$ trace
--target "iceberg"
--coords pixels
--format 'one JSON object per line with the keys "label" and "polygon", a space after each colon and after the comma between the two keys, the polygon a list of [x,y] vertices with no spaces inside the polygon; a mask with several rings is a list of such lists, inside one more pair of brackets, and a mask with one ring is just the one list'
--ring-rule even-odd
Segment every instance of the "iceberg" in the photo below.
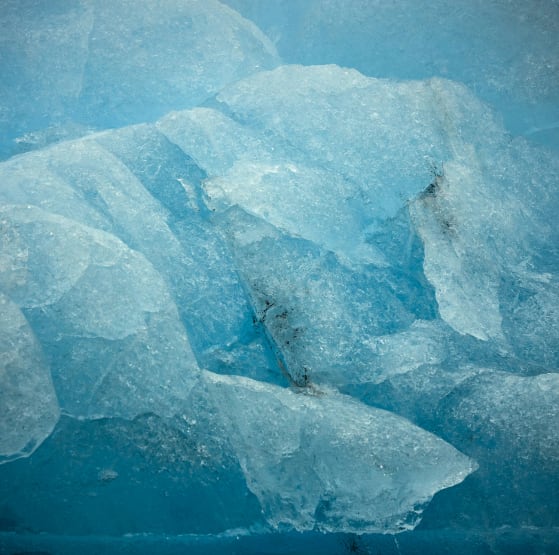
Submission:
{"label": "iceberg", "polygon": [[[442,0],[422,9],[405,0],[400,7],[333,0],[295,4],[270,1],[266,9],[248,0],[143,3],[65,0],[54,3],[8,1],[0,17],[0,456],[0,553],[43,552],[341,553],[553,552],[558,544],[559,259],[556,118],[553,6],[542,6],[538,16],[514,0],[506,19],[503,6],[450,6]],[[493,71],[507,57],[498,37],[539,31],[534,40],[514,45],[509,73]],[[463,54],[471,46],[479,54],[465,70]],[[396,37],[401,43],[402,61],[394,58]],[[369,54],[360,47],[365,39],[375,45]],[[464,40],[449,44],[460,29]]]}

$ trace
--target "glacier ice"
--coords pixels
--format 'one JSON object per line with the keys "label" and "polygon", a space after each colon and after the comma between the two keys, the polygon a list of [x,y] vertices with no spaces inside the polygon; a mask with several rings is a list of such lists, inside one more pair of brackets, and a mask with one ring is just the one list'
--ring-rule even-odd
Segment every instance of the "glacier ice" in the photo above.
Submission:
{"label": "glacier ice", "polygon": [[16,206],[7,206],[0,214],[12,239],[7,245],[8,264],[21,272],[18,280],[5,283],[5,290],[20,306],[43,344],[50,362],[61,408],[77,416],[99,416],[116,415],[129,417],[151,410],[165,414],[174,398],[186,395],[197,365],[175,308],[160,277],[142,255],[130,249],[113,236],[31,206]]}
{"label": "glacier ice", "polygon": [[[39,344],[28,323],[16,304],[3,294],[0,297],[0,342],[2,357],[0,365],[0,402],[2,406],[0,422],[0,462],[31,454],[51,432],[58,420],[59,408],[49,369],[45,363]],[[2,219],[3,234],[8,232]]]}
{"label": "glacier ice", "polygon": [[[144,125],[94,135],[7,160],[0,194],[6,203],[2,216],[13,232],[6,253],[11,270],[3,288],[19,303],[39,337],[48,358],[61,407],[67,414],[80,418],[133,418],[149,411],[168,419],[185,413],[196,420],[205,412],[215,413],[215,433],[229,439],[249,486],[262,504],[268,523],[303,529],[374,531],[400,530],[415,525],[422,508],[435,492],[463,480],[475,464],[440,440],[389,413],[374,414],[373,410],[329,392],[329,386],[359,380],[359,369],[365,369],[370,348],[360,344],[362,335],[410,326],[415,315],[382,283],[387,264],[365,265],[360,275],[351,268],[364,262],[339,257],[327,246],[314,243],[312,224],[305,239],[286,224],[278,228],[253,211],[215,204],[211,198],[214,179],[189,156],[159,132],[167,127],[163,123],[155,127]],[[241,438],[254,433],[236,396],[244,397],[253,410],[292,413],[295,420],[282,432],[270,424],[257,429],[277,437],[277,449],[287,448],[319,420],[349,411],[338,429],[332,421],[330,435],[303,438],[304,447],[280,464],[303,465],[304,488],[292,482],[292,472],[286,472],[286,481],[275,481],[267,471],[269,450],[259,437],[251,442]],[[242,371],[245,375],[316,392],[317,399],[254,382],[228,383],[227,394],[219,393],[230,378],[212,378],[208,406],[199,407],[199,360],[223,374]],[[336,468],[350,464],[348,457],[354,458],[355,473],[363,483],[357,488],[336,478]],[[367,433],[383,436],[386,447],[369,455]],[[156,169],[136,149],[162,152]],[[395,450],[413,453],[407,466],[394,465]],[[366,457],[389,469],[374,477]],[[339,455],[320,452],[322,443],[341,446]],[[448,466],[442,475],[435,474],[434,461],[447,458]],[[193,323],[195,317],[213,320],[218,329],[204,329],[208,322]],[[261,364],[260,370],[242,369],[242,364]],[[368,500],[379,498],[374,510],[366,510]],[[374,305],[381,303],[387,309],[375,316]],[[305,259],[297,276],[289,269]],[[399,428],[402,445],[390,437]],[[309,460],[330,460],[315,468]],[[238,269],[232,273],[221,260]],[[207,352],[223,351],[212,359]],[[255,444],[247,454],[245,442]],[[264,252],[274,253],[264,262]],[[409,479],[416,472],[417,484]],[[146,226],[139,215],[149,218]]]}
{"label": "glacier ice", "polygon": [[4,158],[16,152],[35,148],[53,140],[83,135],[93,128],[101,129],[154,120],[173,109],[195,106],[212,96],[225,85],[260,69],[274,67],[280,61],[271,42],[256,26],[217,0],[166,0],[156,4],[148,3],[71,0],[56,4],[10,1],[3,2],[0,39],[2,82],[0,86],[0,105],[2,141],[0,157]]}
{"label": "glacier ice", "polygon": [[299,530],[316,528],[327,531],[387,532],[414,528],[424,505],[430,500],[435,491],[456,484],[477,467],[473,462],[446,443],[394,414],[370,407],[332,392],[310,396],[239,377],[214,375],[206,376],[204,386],[215,407],[247,478],[248,487],[258,496],[268,521],[275,526],[290,525]]}
{"label": "glacier ice", "polygon": [[227,4],[254,21],[274,40],[279,53],[287,63],[301,63],[306,65],[334,63],[343,67],[353,67],[366,75],[399,79],[425,79],[436,75],[466,84],[471,90],[501,113],[508,128],[516,135],[521,134],[546,145],[558,145],[559,116],[557,87],[559,47],[555,38],[559,29],[559,9],[556,2],[527,3],[521,0],[488,3],[481,0],[462,2],[439,0],[418,3],[414,0],[391,2],[351,0],[307,0],[303,2],[268,1],[263,3],[252,0],[227,0]]}
{"label": "glacier ice", "polygon": [[[505,18],[503,5],[454,5],[438,0],[421,9],[406,0],[398,8],[376,2],[266,3],[267,10],[248,0],[165,2],[140,5],[66,0],[54,3],[7,1],[0,19],[0,409],[0,554],[30,550],[74,553],[76,540],[92,552],[141,548],[138,552],[338,552],[439,553],[553,551],[557,544],[559,302],[558,159],[554,137],[556,63],[552,4],[533,12],[515,2]],[[432,24],[411,29],[399,62],[388,47],[414,19]],[[540,32],[531,43],[498,43],[509,30]],[[469,43],[478,55],[465,71],[460,46]],[[508,71],[501,68],[508,44],[512,58]],[[353,48],[371,40],[371,53]],[[269,36],[233,9],[256,21]],[[429,45],[411,51],[429,35]],[[385,40],[385,56],[374,54]]]}

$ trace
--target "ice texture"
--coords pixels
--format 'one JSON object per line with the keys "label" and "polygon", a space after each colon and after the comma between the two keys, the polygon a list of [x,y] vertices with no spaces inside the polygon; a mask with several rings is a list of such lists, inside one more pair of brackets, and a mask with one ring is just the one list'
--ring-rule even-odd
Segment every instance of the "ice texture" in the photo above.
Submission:
{"label": "ice texture", "polygon": [[[559,167],[556,156],[538,152],[521,141],[505,146],[496,142],[495,129],[488,126],[487,131],[477,145],[465,142],[462,136],[455,143],[455,155],[434,178],[432,185],[413,203],[411,212],[425,246],[425,274],[435,287],[441,316],[458,331],[485,340],[491,338],[501,342],[505,339],[503,318],[513,318],[519,323],[507,332],[509,336],[524,328],[521,297],[511,300],[511,289],[532,291],[530,296],[544,294],[552,302],[546,303],[549,307],[556,306],[556,269],[558,237],[556,227],[551,224],[553,211],[559,202],[554,184]],[[551,346],[558,338],[554,317],[541,314],[540,318],[547,322],[546,329],[537,334],[528,333],[524,339],[510,337],[511,344],[547,341]],[[532,159],[530,171],[521,162]],[[549,355],[553,350],[543,349]]]}
{"label": "ice texture", "polygon": [[[0,463],[32,453],[52,431],[59,417],[59,408],[49,369],[45,362],[38,342],[24,316],[15,303],[2,294],[0,298],[0,351],[2,355],[0,363]],[[4,220],[1,219],[3,233],[9,233]],[[3,267],[6,260],[2,260]]]}
{"label": "ice texture", "polygon": [[527,3],[521,0],[502,2],[435,0],[424,2],[409,0],[390,2],[351,0],[308,0],[301,2],[270,0],[264,3],[251,0],[226,0],[228,4],[253,21],[273,39],[281,56],[287,63],[318,64],[335,64],[356,69],[368,76],[398,79],[426,79],[436,75],[463,83],[502,114],[508,129],[515,134],[522,134],[546,145],[559,146],[559,111],[558,107],[559,47],[556,38],[559,28],[559,8],[556,2]]}
{"label": "ice texture", "polygon": [[3,138],[0,154],[2,159],[15,152],[39,147],[50,142],[87,133],[90,128],[100,129],[153,120],[172,109],[195,106],[210,97],[226,84],[260,69],[274,67],[280,61],[271,42],[257,27],[217,0],[166,0],[157,3],[109,2],[105,0],[57,2],[55,7],[47,3],[8,1],[3,3],[0,19],[0,68],[2,77],[0,87],[0,127]]}
{"label": "ice texture", "polygon": [[[12,239],[6,246],[8,262],[20,276],[16,282],[7,282],[3,288],[26,312],[50,359],[59,401],[64,410],[76,416],[119,416],[130,417],[150,411],[167,414],[175,399],[186,395],[197,365],[174,306],[162,280],[143,256],[129,248],[113,236],[31,206],[9,206],[0,212],[5,226]],[[23,250],[25,257],[18,256]]]}
{"label": "ice texture", "polygon": [[[1,511],[4,529],[9,518],[16,526],[48,531],[61,536],[91,537],[107,534],[113,542],[126,529],[130,535],[144,535],[146,529],[156,533],[179,535],[188,530],[193,534],[219,534],[225,529],[241,529],[262,521],[260,503],[247,487],[243,473],[225,438],[207,432],[208,419],[179,418],[165,419],[152,413],[129,419],[114,418],[78,419],[63,415],[53,433],[33,455],[4,466],[0,488],[3,504]],[[30,480],[35,482],[31,491],[28,484]]]}
{"label": "ice texture", "polygon": [[461,481],[477,467],[473,462],[440,439],[394,414],[364,405],[359,402],[332,392],[316,395],[306,395],[244,378],[208,374],[204,376],[206,391],[215,407],[247,478],[248,486],[260,500],[266,519],[275,527],[288,525],[298,530],[317,529],[325,531],[396,532],[413,528],[417,523],[423,507],[439,489],[449,487]]}
{"label": "ice texture", "polygon": [[[552,552],[557,543],[559,306],[558,158],[555,147],[555,3],[533,9],[516,3],[456,5],[442,0],[426,5],[331,0],[256,4],[242,0],[229,1],[264,27],[270,37],[218,0],[133,4],[65,0],[53,3],[5,1],[0,19],[0,247],[0,463],[0,553],[44,549],[72,553],[71,535],[98,552],[100,538],[122,538],[111,549],[136,541],[151,552],[174,548],[168,538],[216,551],[371,552]],[[458,63],[462,51],[474,52],[468,70]],[[530,44],[509,38],[528,34],[539,31]],[[274,40],[288,63],[276,56]]]}
{"label": "ice texture", "polygon": [[[335,66],[283,66],[270,72],[262,72],[228,87],[216,97],[226,105],[234,117],[259,130],[266,129],[266,135],[281,146],[285,143],[296,160],[300,156],[306,161],[327,169],[347,182],[359,186],[358,191],[336,190],[336,182],[331,184],[339,198],[344,198],[351,208],[352,201],[364,212],[352,217],[364,230],[377,220],[395,215],[404,201],[420,191],[419,185],[429,172],[428,160],[438,161],[448,156],[444,112],[436,111],[438,90],[453,87],[434,81],[396,83],[380,79],[369,79],[356,71]],[[373,155],[382,150],[382,156]]]}
{"label": "ice texture", "polygon": [[[221,447],[242,469],[248,490],[257,497],[269,525],[303,530],[393,532],[415,527],[425,506],[436,492],[456,484],[475,469],[475,463],[436,437],[393,414],[377,410],[331,391],[329,386],[358,381],[372,348],[361,344],[356,325],[372,335],[395,326],[405,329],[415,316],[381,282],[386,263],[353,272],[362,262],[345,258],[307,238],[290,235],[288,226],[278,227],[239,208],[230,208],[209,199],[213,178],[191,157],[160,133],[166,125],[143,125],[94,135],[15,158],[3,163],[2,214],[9,239],[4,246],[6,272],[1,287],[25,312],[46,353],[60,405],[66,414],[79,418],[136,418],[148,412],[164,418],[206,423]],[[306,260],[296,278],[289,270],[297,259]],[[199,360],[222,373],[199,372]],[[146,144],[163,158],[146,159]],[[374,316],[374,303],[382,303],[389,310]],[[261,381],[226,376],[237,371]],[[353,468],[346,481],[339,478],[340,469]],[[292,386],[299,393],[260,380]],[[408,453],[408,463],[402,464],[401,453]],[[285,468],[277,477],[270,468]],[[278,461],[272,453],[286,452]],[[150,218],[146,227],[139,215]],[[331,358],[336,343],[340,353]],[[272,446],[263,439],[276,437]]]}

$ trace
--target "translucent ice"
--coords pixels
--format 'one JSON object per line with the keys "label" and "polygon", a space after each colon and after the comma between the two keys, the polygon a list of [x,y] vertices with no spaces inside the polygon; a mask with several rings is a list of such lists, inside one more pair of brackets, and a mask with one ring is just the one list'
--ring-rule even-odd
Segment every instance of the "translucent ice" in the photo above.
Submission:
{"label": "translucent ice", "polygon": [[505,373],[485,371],[463,383],[454,394],[443,401],[440,411],[444,414],[449,431],[465,427],[470,433],[482,436],[484,441],[490,442],[504,454],[514,450],[524,460],[528,459],[538,463],[539,471],[554,472],[559,461],[559,373],[548,373],[535,376],[518,376]]}
{"label": "translucent ice", "polygon": [[283,66],[270,72],[259,73],[225,89],[217,97],[239,119],[257,130],[266,129],[266,135],[288,151],[295,161],[303,160],[325,168],[349,182],[358,192],[341,189],[338,194],[350,207],[359,197],[370,220],[358,213],[353,217],[364,228],[374,220],[394,216],[405,200],[419,191],[418,186],[429,174],[429,161],[439,161],[448,155],[444,114],[437,110],[437,95],[440,87],[452,93],[453,85],[427,81],[395,83],[385,80],[367,78],[355,71],[332,66],[303,67],[299,66]]}
{"label": "translucent ice", "polygon": [[[192,160],[151,126],[141,125],[99,134],[14,158],[3,164],[3,179],[0,185],[0,198],[5,204],[32,205],[115,236],[130,249],[143,255],[159,275],[154,284],[164,282],[201,364],[217,371],[221,367],[235,367],[237,358],[243,360],[249,355],[253,362],[253,375],[267,373],[269,365],[260,340],[250,328],[251,311],[229,255],[219,236],[207,220],[207,209],[202,201],[201,179],[206,175]],[[60,263],[69,272],[80,272],[80,266],[72,267],[68,258]],[[145,226],[144,218],[151,222]]]}
{"label": "translucent ice", "polygon": [[174,401],[187,395],[197,365],[173,303],[163,281],[143,256],[127,247],[114,236],[31,206],[6,206],[0,211],[9,240],[4,245],[4,262],[12,270],[0,284],[2,288],[24,310],[42,344],[53,371],[53,378],[61,406],[66,411],[77,416],[119,415],[129,417],[151,410],[165,414],[173,410]]}
{"label": "translucent ice", "polygon": [[[557,368],[559,361],[558,155],[506,132],[531,120],[538,140],[556,128],[553,105],[528,108],[528,99],[555,101],[554,20],[543,17],[533,48],[515,44],[503,28],[529,34],[537,17],[554,13],[555,7],[521,8],[501,27],[502,6],[452,6],[444,0],[420,7],[406,0],[394,5],[353,1],[266,2],[259,16],[268,30],[287,31],[276,15],[296,16],[288,33],[272,36],[291,63],[335,56],[354,67],[281,65],[270,41],[249,22],[217,1],[171,0],[145,5],[64,0],[55,3],[6,1],[0,19],[0,157],[12,156],[0,164],[0,458],[0,531],[0,552],[7,537],[46,533],[102,537],[130,534],[157,542],[150,534],[183,535],[203,550],[210,534],[219,553],[222,539],[263,533],[268,539],[309,538],[310,554],[320,549],[313,530],[353,552],[377,552],[361,538],[337,534],[404,533],[377,544],[383,554],[449,551],[448,537],[466,537],[458,554],[483,537],[478,550],[499,553],[497,536],[509,527],[536,526],[557,538]],[[462,42],[457,33],[480,40],[463,51],[488,53],[471,60],[469,72],[456,66]],[[437,24],[410,32],[409,40],[397,30],[412,20]],[[343,43],[360,44],[364,40],[387,49],[343,49]],[[478,96],[493,103],[508,100],[497,115]],[[443,540],[422,550],[418,537]],[[408,52],[421,36],[429,39],[424,49]],[[305,26],[305,40],[287,44]],[[355,70],[369,59],[370,76]],[[513,57],[509,66],[501,62],[508,47]],[[395,81],[397,74],[426,80]]]}
{"label": "translucent ice", "polygon": [[[505,330],[514,344],[526,345],[532,341],[555,342],[558,337],[553,317],[544,317],[549,323],[538,337],[514,337],[518,329],[525,329],[521,321],[524,317],[534,318],[519,310],[524,302],[518,292],[522,288],[538,307],[537,295],[548,297],[547,310],[553,310],[558,301],[555,282],[558,238],[557,230],[551,226],[552,214],[559,205],[559,197],[553,184],[559,168],[557,158],[536,150],[521,141],[506,146],[496,135],[498,128],[494,127],[475,146],[460,137],[456,143],[455,156],[445,164],[439,175],[435,176],[431,186],[412,204],[411,212],[425,246],[425,273],[437,290],[437,298],[442,317],[457,330],[485,340],[492,338],[503,343]],[[516,325],[503,330],[503,318],[516,320]],[[529,170],[520,161],[531,160]],[[512,298],[511,289],[517,290],[516,299]]]}
{"label": "translucent ice", "polygon": [[[16,305],[3,295],[0,296],[0,463],[29,454],[49,435],[58,419],[59,408],[49,369],[46,365],[39,345],[25,318]],[[2,234],[10,234],[5,221],[2,217]],[[2,259],[2,269],[5,269],[6,259]]]}
{"label": "translucent ice", "polygon": [[4,2],[0,22],[0,55],[2,75],[0,91],[1,134],[7,138],[0,148],[0,156],[5,157],[20,148],[27,150],[64,137],[84,134],[88,126],[103,128],[153,120],[172,109],[194,106],[211,96],[223,86],[259,69],[272,67],[279,62],[273,45],[254,25],[229,8],[215,0],[166,0],[158,4],[96,0],[92,2],[23,3],[16,1]]}
{"label": "translucent ice", "polygon": [[208,397],[211,411],[216,413],[245,474],[248,486],[258,496],[267,520],[275,527],[288,525],[298,530],[318,529],[326,531],[395,532],[415,527],[423,507],[437,491],[462,481],[477,465],[441,440],[393,414],[366,406],[351,399],[332,392],[315,396],[303,394],[239,377],[231,377],[205,373],[201,382],[192,392],[195,397]]}

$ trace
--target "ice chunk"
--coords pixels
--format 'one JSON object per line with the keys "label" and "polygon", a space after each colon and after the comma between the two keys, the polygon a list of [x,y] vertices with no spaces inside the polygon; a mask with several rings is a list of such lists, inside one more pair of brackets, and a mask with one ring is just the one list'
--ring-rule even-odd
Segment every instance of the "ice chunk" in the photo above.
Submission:
{"label": "ice chunk", "polygon": [[193,395],[205,395],[210,399],[238,457],[249,487],[259,499],[267,519],[275,527],[289,526],[299,530],[319,529],[324,531],[395,532],[413,528],[418,522],[423,507],[438,490],[457,484],[476,468],[476,464],[440,439],[418,428],[399,416],[363,405],[348,397],[332,392],[316,396],[302,394],[244,378],[204,373],[199,386],[193,390]]}
{"label": "ice chunk", "polygon": [[228,4],[253,21],[274,40],[281,56],[287,63],[312,64],[336,64],[356,69],[369,76],[388,76],[398,79],[423,79],[438,75],[465,84],[503,115],[508,128],[515,134],[524,133],[551,145],[559,146],[559,134],[555,123],[559,120],[557,79],[558,73],[559,47],[555,38],[559,32],[559,11],[556,2],[545,2],[534,6],[520,0],[511,0],[505,4],[498,2],[489,4],[481,0],[449,5],[448,0],[434,0],[424,5],[411,0],[401,0],[397,3],[336,0],[309,0],[299,3],[270,0],[264,4],[250,0],[225,0]]}
{"label": "ice chunk", "polygon": [[[452,437],[462,434],[464,428],[481,442],[489,444],[504,457],[508,457],[513,451],[520,460],[530,460],[539,470],[554,473],[559,462],[559,373],[548,373],[535,376],[521,376],[500,372],[484,371],[466,381],[441,403],[440,417],[446,424],[447,434]],[[492,455],[492,465],[497,462]]]}
{"label": "ice chunk", "polygon": [[[201,181],[205,174],[194,161],[151,126],[139,125],[93,135],[86,139],[68,142],[6,161],[1,166],[0,199],[7,204],[33,205],[116,236],[129,247],[145,256],[164,280],[186,328],[200,364],[215,371],[244,367],[247,357],[253,357],[251,375],[273,380],[262,339],[252,327],[252,312],[230,256],[221,238],[209,221],[207,208],[202,199]],[[78,265],[65,270],[80,272]]]}
{"label": "ice chunk", "polygon": [[[502,339],[498,292],[499,280],[499,271],[485,245],[479,245],[462,229],[470,230],[474,225],[477,238],[482,231],[472,212],[471,194],[462,194],[468,183],[483,182],[481,172],[473,173],[470,165],[446,163],[444,176],[435,176],[432,184],[413,206],[412,213],[425,245],[424,272],[435,287],[441,316],[459,332],[466,333],[483,340]],[[446,203],[452,204],[454,191],[457,201],[451,206],[455,210],[448,209]],[[464,260],[464,253],[469,253],[468,261]]]}
{"label": "ice chunk", "polygon": [[151,410],[161,414],[173,414],[176,401],[188,394],[197,365],[173,302],[161,277],[141,254],[131,250],[114,236],[31,206],[4,206],[0,212],[8,238],[4,255],[13,270],[4,276],[0,285],[24,310],[44,349],[53,369],[53,377],[62,409],[77,416],[117,415],[127,417]]}
{"label": "ice chunk", "polygon": [[336,253],[347,265],[369,263],[386,265],[386,261],[379,251],[367,238],[364,231],[374,221],[363,203],[363,193],[360,187],[340,175],[317,166],[309,166],[308,161],[296,162],[300,155],[294,155],[290,148],[270,142],[265,135],[247,125],[241,124],[215,110],[197,109],[171,114],[159,121],[156,126],[184,151],[190,154],[213,177],[205,181],[204,188],[209,206],[216,211],[237,205],[295,236],[306,238]]}
{"label": "ice chunk", "polygon": [[208,108],[196,108],[177,112],[173,112],[162,118],[156,124],[157,128],[171,141],[188,154],[211,176],[224,175],[238,159],[247,159],[255,162],[273,159],[273,153],[278,145],[268,141],[261,134],[229,117],[216,109]]}
{"label": "ice chunk", "polygon": [[[138,4],[128,0],[117,3],[96,0],[92,2],[72,2],[52,4],[32,4],[6,3],[0,15],[0,53],[3,75],[0,91],[0,112],[2,116],[2,132],[10,141],[3,142],[0,157],[4,158],[20,148],[34,147],[26,138],[32,132],[51,127],[51,138],[56,138],[57,130],[81,125],[105,128],[153,120],[171,110],[195,106],[214,94],[225,85],[256,71],[277,65],[278,57],[272,44],[253,24],[216,0],[165,0],[157,4]],[[19,144],[12,142],[19,137]]]}
{"label": "ice chunk", "polygon": [[212,207],[220,207],[238,204],[251,213],[256,215],[293,236],[305,238],[334,252],[340,260],[350,266],[354,263],[387,266],[387,261],[374,245],[366,241],[364,231],[372,221],[362,204],[360,190],[339,175],[316,168],[310,168],[289,162],[271,163],[239,161],[224,177],[208,180],[204,186]]}
{"label": "ice chunk", "polygon": [[353,70],[332,66],[282,66],[272,71],[259,73],[226,88],[216,96],[236,118],[255,129],[262,130],[281,146],[290,145],[294,160],[315,164],[341,175],[359,185],[362,191],[362,200],[372,217],[379,219],[393,216],[406,200],[420,191],[419,184],[429,179],[430,163],[445,160],[451,152],[451,134],[456,124],[462,120],[465,112],[441,110],[439,100],[441,93],[453,98],[466,96],[460,86],[441,80],[402,82],[368,78]]}
{"label": "ice chunk", "polygon": [[[49,369],[46,365],[39,345],[23,314],[13,302],[4,295],[0,293],[0,464],[24,456],[30,455],[52,431],[59,417],[59,408]],[[0,260],[0,268],[4,270],[8,260],[3,254]],[[10,233],[3,218],[1,222],[2,233]],[[4,235],[1,243],[7,242]]]}
{"label": "ice chunk", "polygon": [[361,376],[362,382],[375,382],[379,383],[391,376],[412,372],[424,365],[433,365],[441,363],[448,355],[449,332],[440,321],[426,321],[416,320],[409,328],[398,333],[373,337],[366,340],[375,356],[374,361],[371,365],[370,372],[364,372]]}
{"label": "ice chunk", "polygon": [[[549,225],[559,204],[559,198],[553,185],[559,166],[559,160],[550,153],[539,151],[521,141],[508,144],[496,125],[490,135],[480,140],[477,146],[463,142],[457,137],[455,158],[445,163],[444,168],[411,206],[411,213],[425,246],[424,272],[435,288],[441,316],[460,333],[466,333],[483,340],[494,339],[503,346],[509,337],[513,346],[518,339],[509,324],[506,338],[503,328],[503,316],[509,322],[536,318],[526,313],[526,295],[547,297],[550,311],[559,305],[556,286],[558,237],[556,229]],[[557,341],[557,328],[552,324],[544,333],[544,345]],[[521,341],[527,349],[528,339]],[[515,316],[522,304],[524,308]]]}

